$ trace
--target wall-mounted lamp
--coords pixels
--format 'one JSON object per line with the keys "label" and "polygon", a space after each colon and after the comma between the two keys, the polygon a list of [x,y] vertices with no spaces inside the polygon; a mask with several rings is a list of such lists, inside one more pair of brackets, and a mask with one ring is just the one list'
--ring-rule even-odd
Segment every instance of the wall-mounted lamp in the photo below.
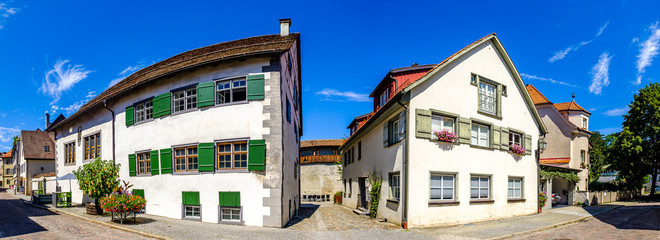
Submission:
{"label": "wall-mounted lamp", "polygon": [[547,144],[544,140],[544,138],[540,138],[538,141],[538,146],[540,154],[541,153],[547,148]]}

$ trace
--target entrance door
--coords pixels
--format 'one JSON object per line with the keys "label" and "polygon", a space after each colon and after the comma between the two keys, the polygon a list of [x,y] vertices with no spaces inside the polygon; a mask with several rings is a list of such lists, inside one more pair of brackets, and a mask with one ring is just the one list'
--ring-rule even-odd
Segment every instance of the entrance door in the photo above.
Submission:
{"label": "entrance door", "polygon": [[366,191],[366,178],[362,177],[360,178],[358,178],[359,190],[360,195],[359,198],[359,203],[361,207],[367,208]]}

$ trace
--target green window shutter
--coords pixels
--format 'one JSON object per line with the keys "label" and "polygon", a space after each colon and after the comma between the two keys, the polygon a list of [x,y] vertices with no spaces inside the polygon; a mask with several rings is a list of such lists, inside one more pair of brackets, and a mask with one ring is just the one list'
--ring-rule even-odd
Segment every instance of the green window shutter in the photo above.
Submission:
{"label": "green window shutter", "polygon": [[504,127],[501,127],[501,135],[500,142],[501,146],[500,149],[508,151],[509,149],[509,129]]}
{"label": "green window shutter", "polygon": [[198,107],[202,107],[213,106],[215,101],[215,92],[214,94],[215,87],[215,83],[216,82],[212,81],[211,82],[207,82],[198,84],[197,87],[197,105]]}
{"label": "green window shutter", "polygon": [[240,192],[219,192],[219,204],[220,206],[229,207],[240,207]]}
{"label": "green window shutter", "polygon": [[492,126],[491,129],[492,132],[491,147],[495,149],[500,149],[501,143],[500,145],[501,137],[501,128],[498,126]]}
{"label": "green window shutter", "polygon": [[136,163],[135,154],[130,154],[128,155],[129,169],[129,176],[136,176]]}
{"label": "green window shutter", "polygon": [[145,198],[144,189],[133,189],[133,195],[142,196],[140,197],[147,199]]}
{"label": "green window shutter", "polygon": [[528,134],[524,134],[524,140],[523,145],[524,143],[524,147],[526,150],[525,155],[531,155],[532,151],[532,136]]}
{"label": "green window shutter", "polygon": [[502,116],[502,101],[501,103],[502,97],[501,99],[502,93],[502,87],[503,87],[500,83],[498,86],[497,84],[496,97],[496,102],[497,100],[496,109],[496,115],[500,117]]}
{"label": "green window shutter", "polygon": [[385,147],[389,146],[389,123],[387,122],[385,122],[383,126],[383,146]]}
{"label": "green window shutter", "polygon": [[125,122],[126,126],[129,126],[134,124],[134,107],[132,106],[128,106],[130,107],[126,107],[125,112]]}
{"label": "green window shutter", "polygon": [[471,142],[471,133],[472,135],[471,128],[471,119],[463,117],[459,117],[457,118],[458,122],[458,132],[459,130],[458,139],[459,143],[463,143],[470,144]]}
{"label": "green window shutter", "polygon": [[209,171],[214,171],[214,143],[200,143],[199,146],[199,150],[198,154],[199,164],[198,171],[202,172]]}
{"label": "green window shutter", "polygon": [[265,171],[265,165],[266,149],[265,140],[249,140],[248,145],[248,170]]}
{"label": "green window shutter", "polygon": [[430,110],[420,109],[416,109],[416,137],[430,139],[432,135],[431,128],[431,112]]}
{"label": "green window shutter", "polygon": [[171,113],[171,94],[172,93],[169,92],[165,93],[155,97],[153,101],[153,117],[156,118],[168,115]]}
{"label": "green window shutter", "polygon": [[158,175],[159,173],[159,154],[158,150],[155,150],[150,152],[151,171],[151,174],[154,175]]}
{"label": "green window shutter", "polygon": [[199,192],[182,192],[182,204],[185,205],[200,205],[200,201]]}
{"label": "green window shutter", "polygon": [[247,100],[263,100],[265,97],[265,78],[264,74],[257,74],[253,75],[248,75],[247,80]]}
{"label": "green window shutter", "polygon": [[172,173],[172,150],[168,148],[169,149],[161,149],[160,152],[161,174]]}

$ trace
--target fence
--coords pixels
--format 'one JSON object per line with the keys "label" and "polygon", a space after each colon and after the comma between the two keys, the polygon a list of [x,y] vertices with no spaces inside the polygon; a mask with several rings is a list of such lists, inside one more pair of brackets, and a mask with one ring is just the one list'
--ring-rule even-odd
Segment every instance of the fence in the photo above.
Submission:
{"label": "fence", "polygon": [[595,205],[609,203],[622,200],[626,200],[630,199],[635,195],[631,192],[625,191],[603,191],[597,192],[581,191],[577,191],[575,197],[576,202],[581,202],[587,205]]}

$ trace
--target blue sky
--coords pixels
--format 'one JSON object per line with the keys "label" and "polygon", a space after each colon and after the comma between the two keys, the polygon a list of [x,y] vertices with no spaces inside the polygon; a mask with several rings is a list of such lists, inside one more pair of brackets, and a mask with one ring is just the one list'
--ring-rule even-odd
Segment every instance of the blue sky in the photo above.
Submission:
{"label": "blue sky", "polygon": [[0,2],[0,83],[0,152],[10,148],[10,137],[17,134],[19,129],[33,130],[44,126],[44,111],[68,116],[88,100],[105,90],[112,83],[143,67],[185,51],[221,42],[259,35],[279,33],[278,18],[292,18],[292,32],[301,32],[304,120],[304,139],[339,138],[347,134],[346,126],[356,116],[369,112],[373,106],[368,95],[390,69],[408,66],[414,63],[425,64],[437,63],[472,42],[495,31],[526,82],[533,84],[553,102],[570,102],[573,91],[579,104],[592,112],[590,129],[608,133],[621,130],[622,117],[635,92],[646,84],[657,81],[660,69],[657,57],[660,35],[659,1],[576,1],[528,1],[501,3],[497,1],[397,2],[389,1],[347,2],[231,1],[140,2],[136,1],[115,1],[109,4],[95,1],[36,1],[14,0]]}

